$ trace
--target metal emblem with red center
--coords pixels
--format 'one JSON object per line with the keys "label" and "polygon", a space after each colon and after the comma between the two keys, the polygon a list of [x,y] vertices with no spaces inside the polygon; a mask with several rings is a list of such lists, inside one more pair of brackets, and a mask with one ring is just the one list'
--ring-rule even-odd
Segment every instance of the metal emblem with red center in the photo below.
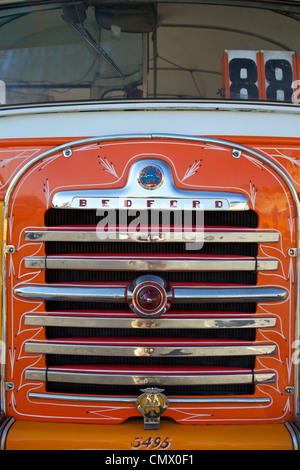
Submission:
{"label": "metal emblem with red center", "polygon": [[152,190],[157,188],[160,187],[163,182],[163,173],[159,166],[155,165],[147,165],[139,172],[138,181],[141,186],[146,189]]}
{"label": "metal emblem with red center", "polygon": [[130,308],[139,315],[145,317],[155,317],[164,313],[169,307],[170,303],[168,298],[170,295],[170,288],[162,279],[157,276],[149,276],[145,275],[140,277],[134,281],[127,291],[127,296]]}

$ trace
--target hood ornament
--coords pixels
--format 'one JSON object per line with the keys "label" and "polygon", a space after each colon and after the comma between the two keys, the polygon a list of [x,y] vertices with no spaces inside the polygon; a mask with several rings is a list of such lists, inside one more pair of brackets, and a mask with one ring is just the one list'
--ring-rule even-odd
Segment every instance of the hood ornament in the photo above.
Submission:
{"label": "hood ornament", "polygon": [[137,399],[136,404],[137,408],[141,413],[144,417],[144,430],[155,430],[159,429],[160,421],[160,417],[167,408],[169,404],[167,397],[162,393],[165,390],[151,387],[145,389],[141,389],[142,393]]}

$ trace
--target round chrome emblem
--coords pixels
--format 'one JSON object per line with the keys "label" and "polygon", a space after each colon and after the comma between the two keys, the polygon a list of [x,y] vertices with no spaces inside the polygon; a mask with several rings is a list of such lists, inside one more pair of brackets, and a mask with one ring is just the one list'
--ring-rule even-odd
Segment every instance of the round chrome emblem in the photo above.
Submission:
{"label": "round chrome emblem", "polygon": [[167,298],[170,294],[170,286],[157,276],[149,276],[145,275],[138,278],[129,286],[127,293],[127,297],[130,307],[134,312],[143,317],[154,317],[162,315],[169,307],[170,303]]}
{"label": "round chrome emblem", "polygon": [[148,316],[155,316],[161,314],[164,307],[166,303],[166,294],[163,288],[158,284],[154,282],[145,282],[138,286],[135,290],[133,294],[133,302],[138,310],[140,314]]}
{"label": "round chrome emblem", "polygon": [[138,181],[141,186],[146,189],[152,190],[156,189],[162,185],[164,179],[162,170],[156,165],[147,165],[139,172]]}

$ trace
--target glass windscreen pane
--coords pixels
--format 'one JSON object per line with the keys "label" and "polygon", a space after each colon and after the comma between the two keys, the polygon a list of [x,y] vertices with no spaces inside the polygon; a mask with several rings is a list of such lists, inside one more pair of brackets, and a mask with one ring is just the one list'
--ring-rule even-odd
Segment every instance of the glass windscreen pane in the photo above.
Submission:
{"label": "glass windscreen pane", "polygon": [[25,6],[23,2],[14,6],[0,8],[0,105],[8,105],[103,100],[161,99],[178,100],[227,100],[287,102],[298,105],[298,85],[300,78],[300,28],[298,6],[288,8],[277,2],[274,11],[269,3],[267,8],[256,7],[254,3],[247,7],[241,2],[233,1],[231,5],[169,2],[130,4],[92,1],[82,2],[41,3]]}

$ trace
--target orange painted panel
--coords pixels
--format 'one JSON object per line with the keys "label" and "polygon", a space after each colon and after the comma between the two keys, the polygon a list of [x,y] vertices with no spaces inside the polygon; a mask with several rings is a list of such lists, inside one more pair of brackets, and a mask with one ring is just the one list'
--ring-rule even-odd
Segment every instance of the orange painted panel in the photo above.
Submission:
{"label": "orange painted panel", "polygon": [[[131,421],[118,425],[75,424],[16,421],[10,429],[6,442],[6,450],[51,450],[86,449],[129,450],[169,451],[178,450],[293,450],[291,437],[284,424],[272,425],[235,425],[195,426],[182,426],[168,420],[162,420],[159,431],[143,431],[142,419],[138,421]],[[158,463],[153,460],[152,464]],[[193,463],[188,461],[184,463]]]}
{"label": "orange painted panel", "polygon": [[[221,404],[180,406],[174,404],[167,409],[165,416],[184,424],[215,423],[279,423],[284,420],[291,421],[293,414],[293,397],[285,395],[285,387],[293,384],[292,344],[294,336],[294,289],[295,259],[287,257],[287,250],[296,244],[295,221],[295,212],[292,199],[285,184],[273,170],[245,153],[238,159],[233,158],[230,149],[217,145],[179,141],[174,142],[158,140],[149,141],[138,140],[122,142],[103,142],[75,147],[71,157],[65,158],[61,152],[45,159],[30,170],[17,187],[13,195],[9,212],[8,230],[9,236],[8,243],[17,246],[16,252],[8,258],[7,277],[8,292],[12,292],[19,284],[44,283],[44,271],[26,270],[23,260],[27,256],[44,256],[44,246],[25,242],[24,237],[25,228],[44,226],[44,210],[50,207],[52,198],[57,190],[80,189],[116,189],[124,186],[132,163],[142,158],[159,159],[169,164],[176,186],[181,189],[239,192],[247,196],[251,208],[259,214],[259,229],[275,228],[280,234],[280,243],[276,247],[260,245],[258,256],[277,258],[280,268],[278,272],[259,273],[258,285],[278,286],[287,289],[290,294],[286,301],[272,305],[258,304],[257,314],[272,315],[278,319],[276,330],[259,330],[256,342],[275,344],[277,348],[277,355],[257,358],[255,372],[278,372],[275,384],[262,384],[256,387],[255,398],[270,398],[270,403],[262,405],[235,404],[228,409]],[[134,404],[127,405],[60,402],[32,399],[29,392],[46,392],[43,384],[24,380],[24,368],[45,368],[45,357],[27,354],[24,350],[25,340],[45,340],[43,328],[24,326],[24,314],[31,311],[46,313],[42,302],[26,301],[10,296],[8,307],[9,314],[8,328],[9,348],[7,370],[7,380],[15,382],[15,390],[7,392],[9,415],[22,420],[44,420],[74,422],[105,423],[121,422],[130,417],[140,416]],[[270,142],[269,146],[260,142],[251,141],[252,146],[287,170],[295,180],[300,181],[297,162],[300,157],[300,147],[289,147],[284,149]]]}

